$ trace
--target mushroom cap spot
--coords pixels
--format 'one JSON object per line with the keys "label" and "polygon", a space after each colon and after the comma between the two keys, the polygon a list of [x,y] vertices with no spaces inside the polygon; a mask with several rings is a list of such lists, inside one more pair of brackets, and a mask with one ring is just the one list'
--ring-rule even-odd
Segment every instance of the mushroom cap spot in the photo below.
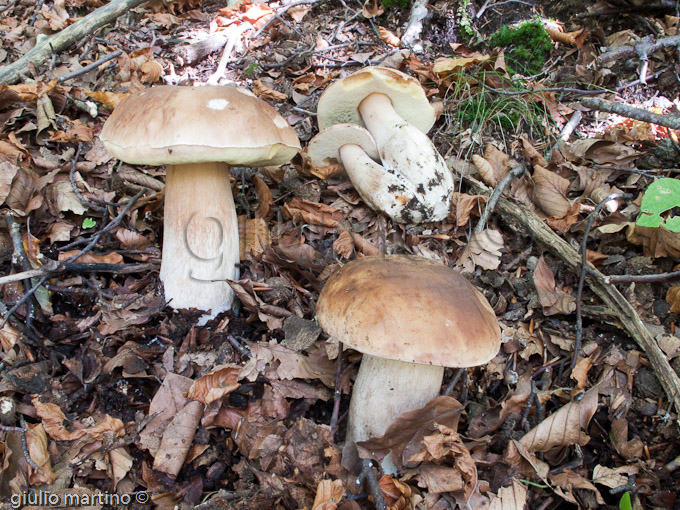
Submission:
{"label": "mushroom cap spot", "polygon": [[452,367],[476,366],[487,362],[497,354],[500,347],[501,331],[494,312],[483,294],[458,272],[442,264],[420,257],[400,255],[366,257],[349,262],[330,277],[321,292],[316,309],[318,322],[327,334],[358,351],[380,357],[407,362]]}
{"label": "mushroom cap spot", "polygon": [[127,163],[153,165],[211,162],[224,162],[230,165],[256,166],[279,165],[289,161],[301,148],[297,134],[273,107],[244,89],[228,86],[177,87],[169,86],[158,86],[127,96],[116,108],[104,125],[100,137],[106,148],[113,156]]}
{"label": "mushroom cap spot", "polygon": [[437,119],[434,107],[429,102],[421,85],[415,78],[394,69],[379,67],[367,67],[353,74],[334,82],[324,91],[319,100],[317,108],[317,119],[320,131],[336,123],[352,123],[364,125],[358,110],[359,105],[363,99],[372,93],[382,93],[389,97],[396,112],[405,120],[426,134]]}
{"label": "mushroom cap spot", "polygon": [[311,163],[317,167],[321,167],[341,161],[338,152],[341,146],[350,144],[359,146],[372,159],[378,161],[380,160],[379,154],[374,139],[368,130],[356,124],[344,123],[335,124],[319,132],[309,143],[307,149],[307,153]]}

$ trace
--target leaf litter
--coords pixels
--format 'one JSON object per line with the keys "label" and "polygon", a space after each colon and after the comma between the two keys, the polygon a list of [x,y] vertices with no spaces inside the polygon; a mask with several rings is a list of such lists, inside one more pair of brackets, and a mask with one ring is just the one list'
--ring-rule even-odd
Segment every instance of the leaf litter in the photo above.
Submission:
{"label": "leaf litter", "polygon": [[[203,327],[195,326],[199,312],[169,310],[162,299],[159,277],[164,173],[158,169],[119,164],[106,155],[96,136],[109,112],[129,93],[153,84],[216,81],[243,84],[278,108],[306,143],[317,131],[311,112],[321,91],[348,68],[378,64],[397,67],[418,77],[443,112],[433,137],[440,152],[468,165],[451,164],[495,187],[519,163],[527,169],[502,192],[576,246],[587,232],[588,257],[609,277],[637,277],[676,272],[680,243],[675,227],[676,202],[649,205],[657,178],[673,178],[674,130],[615,114],[585,117],[574,136],[556,141],[580,108],[568,91],[542,91],[570,75],[583,85],[614,88],[642,78],[641,70],[596,60],[597,44],[613,50],[641,40],[642,25],[609,17],[602,27],[584,18],[563,17],[565,26],[545,26],[553,41],[554,77],[512,80],[503,51],[461,44],[455,21],[463,19],[453,3],[436,3],[423,33],[432,46],[422,55],[399,49],[408,12],[368,1],[349,22],[338,4],[312,1],[298,7],[243,1],[227,8],[194,0],[137,6],[108,33],[89,36],[83,47],[55,55],[54,66],[27,66],[34,81],[0,85],[0,208],[18,220],[29,267],[13,259],[9,231],[0,231],[8,247],[2,253],[3,274],[67,263],[75,255],[80,266],[51,276],[41,286],[37,306],[26,300],[0,329],[3,395],[16,409],[2,416],[3,431],[3,498],[40,485],[53,492],[149,492],[156,508],[192,507],[206,501],[232,508],[372,509],[375,494],[342,467],[343,419],[360,356],[317,333],[310,342],[292,342],[291,317],[313,323],[315,300],[324,281],[348,259],[384,253],[416,253],[461,269],[487,295],[503,326],[504,344],[497,358],[463,376],[446,372],[453,391],[398,419],[383,436],[363,443],[365,455],[377,459],[391,449],[401,471],[377,479],[388,508],[590,508],[619,504],[622,493],[652,509],[677,506],[677,414],[648,360],[588,288],[578,292],[578,278],[525,231],[496,213],[482,232],[472,232],[489,200],[460,181],[451,215],[439,224],[397,225],[365,206],[339,168],[312,169],[299,157],[283,167],[235,178],[234,193],[240,218],[241,280],[230,282],[242,306]],[[1,22],[0,64],[18,59],[29,51],[29,37],[61,31],[98,2],[49,2],[36,12],[19,3],[6,6]],[[677,371],[680,349],[674,331],[680,300],[671,280],[641,280],[619,284]],[[648,69],[655,101],[642,82],[620,89],[626,101],[661,115],[677,110],[673,86],[662,68],[672,58],[661,50]],[[503,4],[472,19],[481,41],[492,25],[522,18],[524,7]],[[519,88],[524,99],[507,110],[478,110],[473,120],[455,114]],[[604,208],[589,230],[586,222],[600,201],[619,189],[635,196]],[[677,18],[642,11],[645,22],[677,36]],[[27,290],[20,282],[2,283],[3,303],[15,304]],[[582,302],[584,345],[574,354],[575,306]],[[57,81],[117,49],[122,52],[92,71]],[[232,53],[222,75],[212,75],[230,40]],[[114,221],[128,199],[144,189],[145,194]],[[596,21],[601,4],[583,5]],[[544,132],[527,123],[536,111]],[[537,2],[559,19],[563,10]],[[184,29],[178,45],[176,27]]]}

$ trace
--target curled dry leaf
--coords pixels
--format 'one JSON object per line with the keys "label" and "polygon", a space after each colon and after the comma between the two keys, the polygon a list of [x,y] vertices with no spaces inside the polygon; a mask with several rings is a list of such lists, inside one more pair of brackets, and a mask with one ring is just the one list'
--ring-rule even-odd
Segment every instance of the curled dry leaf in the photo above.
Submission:
{"label": "curled dry leaf", "polygon": [[469,195],[464,193],[454,192],[452,200],[452,211],[449,217],[455,220],[458,227],[465,226],[469,221],[470,217],[473,212],[476,216],[480,216],[482,211],[482,205],[488,201],[488,197],[483,195]]}
{"label": "curled dry leaf", "polygon": [[141,65],[140,70],[142,74],[141,77],[141,81],[144,83],[154,83],[159,80],[163,73],[163,67],[158,61],[154,60],[149,61],[145,62]]}
{"label": "curled dry leaf", "polygon": [[399,510],[409,508],[413,508],[413,503],[411,500],[414,493],[410,486],[396,479],[389,475],[383,475],[379,481],[379,486],[389,510]]}
{"label": "curled dry leaf", "polygon": [[389,30],[381,26],[378,27],[380,39],[384,42],[390,46],[395,47],[399,47],[401,43],[400,38],[393,33]]}
{"label": "curled dry leaf", "polygon": [[527,490],[525,486],[515,478],[513,478],[511,486],[502,488],[498,490],[498,495],[492,498],[488,510],[522,510],[525,508],[527,500]]}
{"label": "curled dry leaf", "polygon": [[[100,440],[108,433],[113,434],[114,437],[121,437],[125,432],[124,426],[121,420],[106,415],[95,425],[86,429],[80,423],[69,422],[57,404],[49,403],[42,403],[36,396],[31,401],[36,410],[48,435],[54,439],[60,441],[73,441],[87,435],[93,439]],[[65,429],[68,422],[71,430]]]}
{"label": "curled dry leaf", "polygon": [[606,504],[599,491],[589,480],[569,469],[565,468],[561,473],[554,474],[550,474],[549,479],[552,484],[553,488],[557,494],[567,501],[575,505],[579,505],[579,501],[574,494],[575,489],[593,491],[597,504],[603,506]]}
{"label": "curled dry leaf", "polygon": [[538,165],[545,168],[548,164],[544,157],[541,154],[529,141],[524,135],[520,136],[520,140],[522,144],[523,150],[524,155],[530,163],[532,167]]}
{"label": "curled dry leaf", "polygon": [[282,207],[282,211],[285,217],[297,221],[301,221],[308,224],[329,227],[336,227],[344,217],[341,211],[333,207],[323,204],[300,199],[296,197]]}
{"label": "curled dry leaf", "polygon": [[546,214],[553,217],[560,218],[564,216],[568,213],[571,203],[566,196],[569,185],[569,181],[541,166],[537,165],[534,169],[533,179],[535,184],[534,189],[534,197],[537,203]]}
{"label": "curled dry leaf", "polygon": [[197,428],[203,415],[204,405],[197,401],[191,401],[177,413],[164,431],[160,446],[155,456],[154,461],[153,468],[166,474],[174,479],[182,468],[195,434]]}
{"label": "curled dry leaf", "polygon": [[255,218],[268,218],[273,202],[273,196],[268,186],[262,178],[254,174],[251,180],[255,188],[258,199],[258,205],[255,214]]}
{"label": "curled dry leaf", "polygon": [[492,144],[488,143],[485,149],[484,159],[490,163],[493,169],[495,181],[498,182],[511,170],[510,160],[510,156],[497,148]]}
{"label": "curled dry leaf", "polygon": [[[148,238],[137,232],[122,228],[116,230],[115,236],[121,244],[123,249],[139,250],[143,250],[152,244]],[[121,255],[119,264],[123,259]],[[79,259],[82,260],[87,254]],[[112,253],[111,255],[117,255],[119,254]]]}
{"label": "curled dry leaf", "polygon": [[345,491],[341,480],[321,480],[317,487],[317,492],[312,507],[313,510],[336,510],[339,502],[344,497]]}
{"label": "curled dry leaf", "polygon": [[[75,261],[79,263],[100,264],[123,264],[123,257],[118,253],[113,252],[103,255],[97,255],[89,253],[85,253]],[[72,250],[74,251],[62,252],[59,254],[58,259],[61,262],[79,253],[79,250]]]}
{"label": "curled dry leaf", "polygon": [[483,182],[492,187],[494,187],[498,184],[498,180],[496,179],[492,165],[481,156],[475,154],[472,157],[472,161],[480,176]]}
{"label": "curled dry leaf", "polygon": [[48,442],[45,429],[42,424],[36,424],[34,425],[28,425],[26,435],[25,433],[28,454],[35,464],[39,469],[35,470],[29,465],[29,480],[32,485],[51,484],[57,479],[57,474],[52,471],[50,456],[48,449]]}
{"label": "curled dry leaf", "polygon": [[247,219],[245,215],[241,215],[236,219],[238,220],[239,240],[239,255],[241,260],[245,260],[254,255],[256,256],[264,252],[271,244],[271,235],[266,221],[262,218]]}
{"label": "curled dry leaf", "polygon": [[616,468],[610,468],[597,464],[593,470],[592,479],[593,482],[613,489],[628,484],[628,475],[634,475],[639,472],[639,468],[636,466],[623,466]]}
{"label": "curled dry leaf", "polygon": [[209,404],[225,396],[239,387],[238,378],[241,367],[231,364],[226,364],[215,367],[208,373],[202,376],[193,383],[187,394],[187,398],[198,401],[204,404]]}
{"label": "curled dry leaf", "polygon": [[680,286],[675,286],[669,288],[666,295],[666,301],[670,306],[670,312],[675,313],[680,313]]}
{"label": "curled dry leaf", "polygon": [[283,93],[277,91],[267,86],[259,80],[255,80],[253,84],[253,93],[258,96],[277,101],[284,101],[287,99],[287,95]]}
{"label": "curled dry leaf", "polygon": [[553,272],[546,262],[544,257],[540,256],[533,273],[533,281],[538,295],[539,301],[543,307],[543,311],[545,315],[564,314],[572,313],[575,309],[575,298],[557,289]]}
{"label": "curled dry leaf", "polygon": [[586,35],[585,28],[576,31],[565,33],[556,26],[546,25],[545,28],[546,31],[553,41],[571,45],[580,48],[584,43]]}
{"label": "curled dry leaf", "polygon": [[377,0],[366,0],[363,5],[362,10],[362,14],[366,19],[371,19],[384,13],[384,9],[381,3]]}
{"label": "curled dry leaf", "polygon": [[488,229],[478,233],[474,232],[467,245],[457,260],[455,265],[462,266],[465,272],[473,272],[476,265],[483,268],[492,270],[497,268],[500,263],[501,249],[504,247],[502,235],[499,231]]}
{"label": "curled dry leaf", "polygon": [[348,260],[354,251],[354,242],[352,236],[348,230],[342,230],[339,235],[337,239],[333,242],[333,249],[337,254]]}

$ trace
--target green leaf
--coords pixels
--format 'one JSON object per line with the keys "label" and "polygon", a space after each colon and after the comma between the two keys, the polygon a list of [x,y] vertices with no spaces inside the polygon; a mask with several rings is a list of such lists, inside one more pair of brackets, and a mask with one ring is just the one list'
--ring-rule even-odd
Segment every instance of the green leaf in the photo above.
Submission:
{"label": "green leaf", "polygon": [[95,226],[96,226],[96,221],[91,218],[85,218],[82,223],[82,227],[85,229],[91,228]]}
{"label": "green leaf", "polygon": [[680,180],[669,178],[661,178],[650,184],[643,196],[641,203],[641,213],[635,224],[645,227],[658,227],[662,225],[672,232],[680,232],[680,219],[672,216],[665,219],[660,214],[680,206]]}
{"label": "green leaf", "polygon": [[632,510],[632,504],[631,499],[630,492],[625,492],[621,498],[619,504],[619,510]]}

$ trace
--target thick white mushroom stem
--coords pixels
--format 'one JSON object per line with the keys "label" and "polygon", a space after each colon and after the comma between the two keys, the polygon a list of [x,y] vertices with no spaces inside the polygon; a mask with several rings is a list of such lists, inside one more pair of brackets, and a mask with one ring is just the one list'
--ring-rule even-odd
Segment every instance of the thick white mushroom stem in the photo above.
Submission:
{"label": "thick white mushroom stem", "polygon": [[173,308],[194,308],[211,312],[207,319],[231,308],[233,292],[225,280],[238,278],[239,246],[237,218],[231,190],[229,165],[216,162],[167,166],[165,193],[164,232],[161,270],[160,275],[164,285],[165,297]]}
{"label": "thick white mushroom stem", "polygon": [[369,157],[359,145],[347,144],[340,147],[339,152],[340,160],[356,190],[369,207],[386,212],[390,217],[399,222],[408,223],[416,223],[427,220],[428,208],[422,204],[422,198],[415,186],[398,173],[389,171]]}
{"label": "thick white mushroom stem", "polygon": [[448,215],[453,192],[453,177],[445,162],[428,136],[417,128],[406,121],[395,111],[389,96],[379,93],[374,93],[367,96],[359,105],[360,115],[368,130],[374,137],[383,166],[390,172],[397,172],[414,185],[424,198],[423,202],[434,208],[424,221],[440,221]]}
{"label": "thick white mushroom stem", "polygon": [[[399,415],[405,412],[421,408],[432,399],[438,396],[444,375],[444,367],[411,363],[391,360],[364,354],[361,363],[357,378],[353,387],[350,405],[346,441],[349,446],[350,465],[354,463],[352,457],[357,455],[353,446],[356,442],[382,436]],[[383,470],[392,473],[396,473],[396,468],[390,459],[386,457],[382,464]]]}

